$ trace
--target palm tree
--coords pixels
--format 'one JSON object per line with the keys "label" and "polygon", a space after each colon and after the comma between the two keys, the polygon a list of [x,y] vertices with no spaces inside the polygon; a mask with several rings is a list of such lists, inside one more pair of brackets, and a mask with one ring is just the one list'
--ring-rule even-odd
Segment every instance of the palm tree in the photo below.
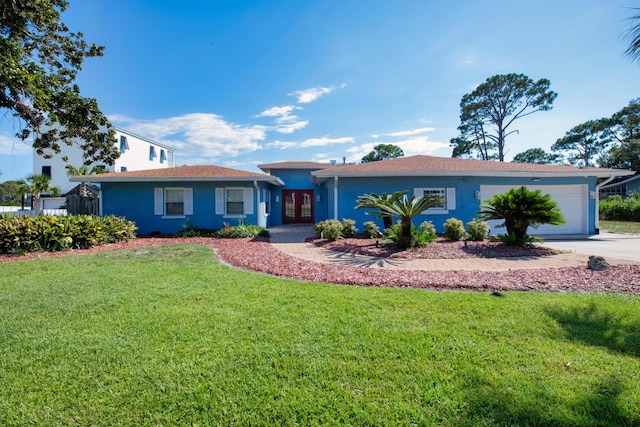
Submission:
{"label": "palm tree", "polygon": [[384,193],[381,197],[373,193],[368,195],[360,196],[356,208],[366,208],[373,209],[381,217],[400,217],[400,232],[401,238],[400,244],[403,248],[407,248],[411,246],[412,238],[412,218],[422,212],[432,207],[437,206],[443,203],[443,198],[440,196],[428,195],[417,197],[414,195],[409,198],[407,195],[408,191],[405,190],[396,192],[389,196]]}
{"label": "palm tree", "polygon": [[40,210],[41,206],[41,201],[40,197],[42,193],[50,192],[52,190],[50,178],[46,175],[42,174],[31,174],[27,176],[26,181],[22,181],[21,184],[26,186],[27,192],[32,193],[32,209],[36,210]]}
{"label": "palm tree", "polygon": [[639,12],[630,18],[628,19],[632,21],[632,25],[625,35],[625,39],[629,41],[629,47],[626,49],[625,54],[628,57],[633,61],[640,60],[640,8],[632,8]]}
{"label": "palm tree", "polygon": [[478,218],[484,220],[503,220],[507,230],[507,236],[511,237],[507,242],[512,244],[521,245],[528,242],[527,230],[529,226],[537,227],[544,224],[560,225],[566,222],[559,209],[556,202],[551,200],[551,196],[542,194],[540,190],[532,191],[523,186],[517,189],[513,188],[503,194],[495,195],[481,206],[481,210],[478,214]]}
{"label": "palm tree", "polygon": [[384,229],[390,228],[393,224],[393,217],[379,209],[383,206],[389,204],[391,200],[391,196],[383,192],[380,196],[375,193],[366,194],[358,197],[357,202],[356,209],[372,209],[372,212],[368,212],[376,215],[376,218],[382,218]]}
{"label": "palm tree", "polygon": [[[64,167],[67,169],[67,175],[71,177],[74,176],[84,176],[103,173],[105,172],[104,168],[94,166],[90,168],[86,165],[82,165],[78,167],[73,166],[68,164]],[[88,194],[85,181],[82,181],[80,185],[79,192],[80,196],[84,198],[88,198]]]}

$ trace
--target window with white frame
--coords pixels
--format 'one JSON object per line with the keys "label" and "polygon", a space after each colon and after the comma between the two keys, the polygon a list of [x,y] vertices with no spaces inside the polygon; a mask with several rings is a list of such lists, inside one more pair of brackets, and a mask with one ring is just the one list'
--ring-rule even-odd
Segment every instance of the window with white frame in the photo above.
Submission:
{"label": "window with white frame", "polygon": [[456,205],[455,196],[455,188],[417,188],[413,190],[416,197],[431,196],[442,197],[442,202],[422,212],[424,214],[445,214],[449,212],[449,210],[454,210]]}
{"label": "window with white frame", "polygon": [[149,160],[152,161],[157,157],[157,154],[154,146],[150,146],[149,153]]}
{"label": "window with white frame", "polygon": [[128,140],[127,142],[127,137],[123,135],[121,135],[120,138],[120,152],[123,153],[127,150],[129,149]]}
{"label": "window with white frame", "polygon": [[238,189],[230,188],[226,190],[226,194],[225,198],[226,202],[226,215],[244,215],[244,193],[243,189]]}
{"label": "window with white frame", "polygon": [[170,188],[156,188],[154,191],[154,211],[155,215],[161,215],[164,217],[182,217],[193,214],[193,188],[182,188],[172,187]]}
{"label": "window with white frame", "polygon": [[254,213],[254,191],[252,187],[232,187],[224,188],[220,187],[215,189],[215,214],[227,217],[232,217],[236,218],[240,216],[253,215]]}

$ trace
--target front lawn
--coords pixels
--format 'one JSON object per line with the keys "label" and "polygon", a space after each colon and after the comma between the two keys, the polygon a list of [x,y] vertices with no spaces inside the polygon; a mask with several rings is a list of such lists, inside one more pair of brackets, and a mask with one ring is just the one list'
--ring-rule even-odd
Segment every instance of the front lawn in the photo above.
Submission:
{"label": "front lawn", "polygon": [[168,245],[0,264],[0,425],[486,425],[640,425],[640,297],[621,294],[575,294],[442,292],[354,287],[300,282],[232,269],[217,262],[210,248],[202,245]]}
{"label": "front lawn", "polygon": [[640,222],[624,221],[608,221],[600,220],[600,230],[613,233],[632,234],[640,234]]}

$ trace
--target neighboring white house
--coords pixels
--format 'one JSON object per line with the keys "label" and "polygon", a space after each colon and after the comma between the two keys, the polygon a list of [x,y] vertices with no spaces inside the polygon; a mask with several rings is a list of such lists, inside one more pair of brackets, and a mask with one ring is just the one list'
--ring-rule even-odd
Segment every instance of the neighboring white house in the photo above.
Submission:
{"label": "neighboring white house", "polygon": [[[167,146],[120,128],[115,127],[116,145],[121,154],[112,166],[94,162],[90,167],[96,166],[101,167],[110,172],[117,172],[169,168],[175,166],[175,151]],[[84,162],[83,152],[79,144],[70,145],[61,144],[61,153],[53,153],[50,149],[46,152],[52,154],[52,158],[45,158],[33,151],[33,173],[46,175],[51,177],[51,187],[57,187],[61,190],[61,194],[65,194],[78,184],[70,182],[66,167],[67,164],[77,167],[81,166]],[[68,159],[66,162],[62,160],[65,155]]]}

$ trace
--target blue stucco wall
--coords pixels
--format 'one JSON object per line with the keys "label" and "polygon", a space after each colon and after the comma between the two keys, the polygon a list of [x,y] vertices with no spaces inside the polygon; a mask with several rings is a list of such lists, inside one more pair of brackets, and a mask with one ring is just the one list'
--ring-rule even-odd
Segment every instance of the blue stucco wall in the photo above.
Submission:
{"label": "blue stucco wall", "polygon": [[[589,192],[595,189],[596,181],[595,177],[541,178],[540,181],[532,182],[532,178],[486,177],[396,177],[374,178],[338,178],[338,208],[337,219],[349,218],[355,220],[358,228],[362,231],[364,222],[372,220],[382,227],[382,219],[374,219],[373,215],[367,215],[365,209],[359,210],[355,209],[357,198],[361,195],[371,193],[380,194],[384,192],[390,194],[396,191],[409,190],[408,196],[413,195],[414,188],[455,188],[456,194],[456,209],[444,214],[422,214],[415,217],[413,221],[416,226],[425,221],[432,221],[438,233],[444,231],[444,222],[448,219],[454,217],[461,220],[465,223],[475,218],[482,202],[476,199],[476,192],[480,190],[480,185],[510,185],[515,186],[526,185],[560,185],[587,184]],[[595,199],[589,197],[588,218],[588,234],[595,234]],[[335,202],[334,195],[334,182],[332,178],[324,182],[329,194],[329,217],[333,219]]]}
{"label": "blue stucco wall", "polygon": [[[102,183],[102,211],[104,215],[118,215],[135,222],[138,227],[138,234],[145,235],[157,232],[164,234],[172,234],[182,230],[187,217],[192,226],[209,229],[221,229],[225,222],[234,225],[238,225],[238,219],[215,214],[215,188],[236,187],[234,188],[247,187],[253,188],[253,214],[246,215],[243,221],[246,225],[258,223],[258,208],[256,196],[257,191],[253,183],[241,182],[229,182],[225,183],[209,182],[155,182],[153,183]],[[184,218],[168,218],[154,214],[154,189],[162,187],[184,187],[193,189],[193,215],[188,215]],[[260,192],[260,200],[263,201],[263,190],[270,188],[270,184],[258,183]]]}

